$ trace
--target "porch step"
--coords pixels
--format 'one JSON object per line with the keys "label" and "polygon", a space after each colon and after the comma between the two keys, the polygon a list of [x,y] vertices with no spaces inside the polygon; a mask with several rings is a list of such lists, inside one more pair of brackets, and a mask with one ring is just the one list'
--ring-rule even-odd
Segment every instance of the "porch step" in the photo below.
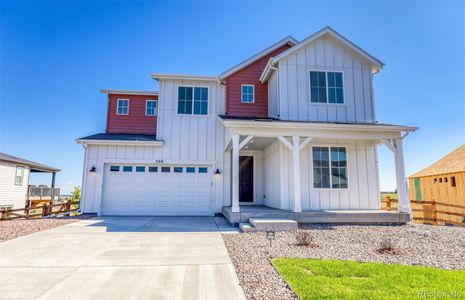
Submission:
{"label": "porch step", "polygon": [[298,229],[298,224],[296,221],[288,219],[270,218],[249,218],[249,223],[239,223],[240,230],[244,232],[267,231],[290,231]]}

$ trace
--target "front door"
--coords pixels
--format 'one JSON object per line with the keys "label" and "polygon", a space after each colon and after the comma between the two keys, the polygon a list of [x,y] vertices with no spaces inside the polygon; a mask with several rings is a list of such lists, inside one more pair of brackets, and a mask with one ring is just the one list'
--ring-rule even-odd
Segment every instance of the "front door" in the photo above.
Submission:
{"label": "front door", "polygon": [[239,201],[246,203],[253,203],[253,163],[253,156],[240,156],[239,161]]}

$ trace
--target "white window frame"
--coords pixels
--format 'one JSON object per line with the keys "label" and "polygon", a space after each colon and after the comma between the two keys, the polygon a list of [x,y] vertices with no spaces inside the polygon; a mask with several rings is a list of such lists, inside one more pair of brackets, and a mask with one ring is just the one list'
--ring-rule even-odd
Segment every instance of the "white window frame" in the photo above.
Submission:
{"label": "white window frame", "polygon": [[[308,69],[307,74],[308,80],[308,84],[307,84],[309,99],[310,105],[335,105],[337,106],[346,105],[346,101],[345,87],[346,87],[344,75],[344,70],[340,69]],[[311,77],[310,72],[324,72],[325,74],[326,86],[326,102],[323,103],[319,102],[312,102],[311,99]],[[328,72],[333,72],[340,73],[342,74],[342,78],[343,102],[341,103],[329,103],[328,82]]]}
{"label": "white window frame", "polygon": [[[23,186],[24,182],[25,168],[24,166],[16,166],[15,170],[14,183],[17,186]],[[22,169],[22,173],[21,176],[18,176],[18,170],[21,169]],[[21,178],[21,179],[20,183],[17,183],[17,178]]]}
{"label": "white window frame", "polygon": [[[175,109],[176,113],[176,116],[182,116],[197,117],[201,118],[204,117],[208,117],[210,113],[210,88],[209,86],[195,85],[184,84],[180,84],[176,86],[176,105]],[[189,87],[193,88],[192,110],[192,114],[183,113],[179,113],[178,111],[179,91],[179,87]],[[207,114],[203,115],[204,114],[194,114],[194,89],[195,87],[202,88],[207,88],[207,93],[208,97],[207,102]]]}
{"label": "white window frame", "polygon": [[[146,101],[145,112],[145,116],[157,116],[158,114],[158,100],[154,99],[147,99]],[[157,104],[155,105],[156,107],[154,111],[154,114],[147,114],[147,108],[148,102],[154,102]]]}
{"label": "white window frame", "polygon": [[[349,169],[349,161],[350,159],[349,154],[349,150],[348,152],[349,146],[346,144],[342,145],[340,144],[312,144],[310,148],[311,170],[311,183],[310,188],[315,190],[328,191],[349,191],[351,182],[350,178]],[[330,186],[327,188],[322,188],[314,187],[313,158],[313,148],[316,147],[323,148],[328,148],[329,152],[329,180]],[[347,163],[346,167],[347,187],[345,188],[332,188],[332,176],[331,171],[332,167],[331,160],[331,148],[337,148],[335,147],[345,148],[346,154],[346,159]]]}
{"label": "white window frame", "polygon": [[[255,102],[255,86],[252,84],[241,84],[241,103],[250,104],[256,103]],[[244,86],[248,87],[252,87],[252,97],[253,101],[251,102],[244,102],[243,99],[243,88]]]}
{"label": "white window frame", "polygon": [[[119,115],[129,115],[130,105],[130,99],[120,98],[118,98],[117,101],[116,110],[116,114]],[[128,105],[127,106],[127,112],[126,114],[122,113],[118,113],[119,109],[118,110],[119,106],[119,102],[120,100],[123,101],[127,101]]]}

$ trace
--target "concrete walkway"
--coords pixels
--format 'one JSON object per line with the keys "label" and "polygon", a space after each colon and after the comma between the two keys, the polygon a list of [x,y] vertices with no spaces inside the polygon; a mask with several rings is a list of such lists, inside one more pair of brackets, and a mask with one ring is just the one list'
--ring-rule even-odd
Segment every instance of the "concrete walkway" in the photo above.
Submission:
{"label": "concrete walkway", "polygon": [[199,217],[106,217],[87,220],[36,233],[5,242],[0,244],[0,281],[2,289],[0,298],[5,299],[195,299],[244,299],[244,295],[239,285],[237,276],[222,239],[220,230],[235,231],[221,218]]}

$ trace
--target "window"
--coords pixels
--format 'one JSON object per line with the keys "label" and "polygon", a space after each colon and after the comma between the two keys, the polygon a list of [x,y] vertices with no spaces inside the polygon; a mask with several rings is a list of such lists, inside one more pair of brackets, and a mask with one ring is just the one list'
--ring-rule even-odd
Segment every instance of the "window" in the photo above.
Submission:
{"label": "window", "polygon": [[118,166],[110,166],[110,172],[119,172],[120,171],[120,167]]}
{"label": "window", "polygon": [[146,116],[156,116],[157,114],[157,100],[147,100],[146,103]]}
{"label": "window", "polygon": [[342,72],[310,71],[310,86],[311,102],[316,103],[335,103],[340,104],[344,103],[343,83]]}
{"label": "window", "polygon": [[456,183],[455,176],[452,176],[450,181],[451,183],[451,187],[456,187]]}
{"label": "window", "polygon": [[437,178],[434,178],[434,183],[437,183]]}
{"label": "window", "polygon": [[448,182],[448,178],[446,177],[444,177],[444,182],[447,183]]}
{"label": "window", "polygon": [[348,188],[347,171],[347,162],[346,147],[312,147],[313,161],[313,172],[314,188],[323,188],[344,189]]}
{"label": "window", "polygon": [[195,167],[186,167],[186,173],[195,173]]}
{"label": "window", "polygon": [[204,167],[199,167],[198,172],[199,173],[207,173],[208,172],[208,168]]}
{"label": "window", "polygon": [[117,114],[120,115],[128,115],[129,107],[129,100],[127,99],[118,99],[117,102]]}
{"label": "window", "polygon": [[183,172],[183,168],[181,167],[174,167],[174,172],[177,173],[182,173]]}
{"label": "window", "polygon": [[171,172],[171,168],[169,167],[161,167],[161,172],[166,173],[167,173]]}
{"label": "window", "polygon": [[16,167],[15,180],[15,185],[23,185],[24,171],[24,167],[18,166]]}
{"label": "window", "polygon": [[136,172],[145,172],[145,167],[143,166],[136,166]]}
{"label": "window", "polygon": [[241,96],[241,102],[244,103],[254,103],[254,85],[242,85],[241,87],[242,91]]}
{"label": "window", "polygon": [[208,114],[208,87],[178,87],[178,114],[185,114],[204,115]]}
{"label": "window", "polygon": [[439,178],[439,183],[442,183],[442,178]]}
{"label": "window", "polygon": [[158,172],[158,167],[154,166],[149,166],[148,168],[148,172]]}
{"label": "window", "polygon": [[123,166],[123,172],[132,172],[133,167],[131,166]]}

